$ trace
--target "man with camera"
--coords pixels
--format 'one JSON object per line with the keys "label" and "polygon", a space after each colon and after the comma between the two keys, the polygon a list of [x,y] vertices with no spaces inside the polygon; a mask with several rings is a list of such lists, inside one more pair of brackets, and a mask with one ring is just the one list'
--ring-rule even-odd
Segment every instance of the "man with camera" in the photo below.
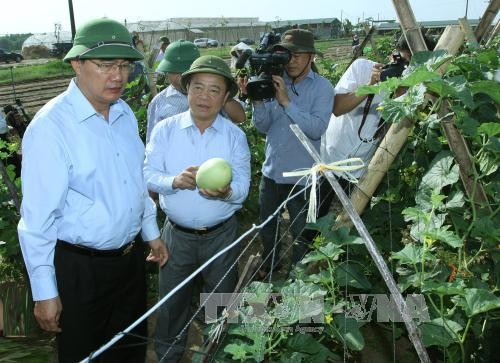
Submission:
{"label": "man with camera", "polygon": [[[359,96],[355,95],[357,88],[364,85],[371,85],[392,77],[400,77],[411,59],[411,53],[406,41],[403,36],[398,42],[388,64],[384,65],[365,59],[356,59],[342,76],[335,88],[335,96],[333,112],[328,128],[323,138],[321,148],[321,156],[323,161],[328,163],[355,157],[361,158],[367,165],[375,151],[380,140],[383,136],[387,126],[377,110],[382,98],[378,95],[365,95]],[[345,174],[339,173],[340,183],[345,189],[349,188],[348,178]],[[328,211],[330,201],[320,206],[319,216],[325,215]],[[366,168],[349,172],[352,176],[359,178]],[[427,37],[425,40],[429,49],[433,49],[434,44]],[[397,97],[404,93],[405,89],[398,89],[393,97]],[[327,199],[333,200],[333,193]]]}
{"label": "man with camera", "polygon": [[[333,88],[329,81],[312,70],[314,55],[321,53],[315,48],[313,35],[310,31],[302,29],[291,29],[284,33],[281,42],[272,47],[273,58],[280,59],[284,57],[274,57],[275,53],[288,53],[288,60],[284,66],[283,76],[272,74],[272,80],[275,94],[274,98],[263,100],[252,99],[252,93],[248,92],[253,108],[253,123],[258,130],[266,135],[265,158],[262,168],[262,177],[260,185],[260,221],[266,220],[291,193],[299,191],[306,183],[302,179],[296,187],[299,178],[283,177],[283,172],[312,167],[313,160],[290,128],[291,124],[297,124],[319,151],[321,137],[327,128],[333,104]],[[308,250],[310,242],[301,236],[306,220],[307,209],[305,199],[309,193],[309,188],[303,197],[297,197],[287,203],[291,224],[290,229],[295,242],[292,254],[292,264],[298,262]],[[279,254],[279,245],[276,246],[274,262],[271,262],[278,222],[275,218],[261,230],[264,262],[260,274],[261,279],[272,269],[276,267]],[[243,85],[244,91],[251,91],[251,77],[249,82]]]}

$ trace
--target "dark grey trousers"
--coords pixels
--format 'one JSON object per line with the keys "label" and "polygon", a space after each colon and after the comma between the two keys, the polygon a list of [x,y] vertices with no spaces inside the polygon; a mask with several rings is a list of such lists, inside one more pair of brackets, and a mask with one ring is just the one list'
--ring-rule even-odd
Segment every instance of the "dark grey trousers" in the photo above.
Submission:
{"label": "dark grey trousers", "polygon": [[[197,268],[219,251],[234,241],[237,237],[237,222],[234,216],[217,230],[203,235],[197,235],[183,232],[176,229],[167,221],[161,238],[166,242],[169,252],[169,260],[159,273],[159,288],[160,298],[166,295],[193,272]],[[156,338],[155,349],[160,362],[176,362],[181,358],[185,348],[188,329],[184,331],[182,335],[178,337],[185,325],[189,321],[193,282],[191,281],[167,300],[160,308],[156,328]],[[214,292],[218,293],[232,293],[236,285],[238,276],[237,265],[230,270],[231,265],[235,262],[239,254],[240,248],[234,247],[214,261],[202,271],[203,287],[203,292],[211,292],[227,272],[227,275]]]}

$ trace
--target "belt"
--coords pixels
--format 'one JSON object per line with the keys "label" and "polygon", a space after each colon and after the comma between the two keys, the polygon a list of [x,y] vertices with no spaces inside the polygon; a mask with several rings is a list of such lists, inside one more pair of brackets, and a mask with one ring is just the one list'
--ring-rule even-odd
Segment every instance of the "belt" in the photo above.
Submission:
{"label": "belt", "polygon": [[130,242],[117,249],[105,250],[101,250],[87,247],[82,245],[74,244],[61,240],[57,240],[57,246],[72,252],[91,257],[118,257],[126,255],[132,251],[135,241]]}
{"label": "belt", "polygon": [[170,220],[169,221],[174,228],[180,231],[187,233],[198,235],[204,235],[214,231],[218,229],[228,222],[233,217],[231,217],[226,220],[210,227],[204,227],[196,229],[192,229],[190,228],[184,227]]}

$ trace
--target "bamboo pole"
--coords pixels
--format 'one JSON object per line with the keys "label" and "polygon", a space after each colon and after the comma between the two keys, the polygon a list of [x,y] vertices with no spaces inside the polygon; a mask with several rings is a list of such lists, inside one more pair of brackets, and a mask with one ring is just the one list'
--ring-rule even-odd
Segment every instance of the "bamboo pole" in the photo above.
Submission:
{"label": "bamboo pole", "polygon": [[500,29],[500,21],[497,21],[496,25],[493,30],[489,35],[485,45],[487,47],[489,47],[491,43],[498,33],[499,33]]}
{"label": "bamboo pole", "polygon": [[397,13],[401,28],[406,39],[412,54],[419,51],[423,51],[427,50],[425,42],[419,26],[416,21],[415,17],[408,0],[393,0],[394,7]]}
{"label": "bamboo pole", "polygon": [[467,19],[468,18],[459,18],[458,20],[461,28],[464,33],[467,40],[467,44],[469,48],[473,49],[477,49],[479,46],[479,44],[473,31]]}
{"label": "bamboo pole", "polygon": [[438,112],[438,116],[442,117],[441,123],[450,148],[459,167],[459,171],[461,179],[468,197],[472,199],[477,204],[487,206],[489,207],[488,198],[481,183],[474,178],[474,164],[467,143],[455,125],[455,116],[444,116],[449,115],[449,103],[447,100]]}
{"label": "bamboo pole", "polygon": [[[400,122],[392,124],[373,156],[365,172],[354,189],[351,195],[351,201],[356,211],[361,214],[363,211],[394,160],[404,144],[409,134],[413,127],[413,121],[405,119]],[[437,44],[435,49],[445,49],[451,54],[456,54],[464,40],[464,36],[459,26],[448,26]],[[338,217],[336,222],[336,226],[350,224],[349,216],[343,211]],[[445,64],[437,70],[443,75],[446,69]]]}
{"label": "bamboo pole", "polygon": [[479,43],[486,34],[492,23],[496,17],[500,7],[500,0],[491,0],[476,29],[475,30],[475,35]]}

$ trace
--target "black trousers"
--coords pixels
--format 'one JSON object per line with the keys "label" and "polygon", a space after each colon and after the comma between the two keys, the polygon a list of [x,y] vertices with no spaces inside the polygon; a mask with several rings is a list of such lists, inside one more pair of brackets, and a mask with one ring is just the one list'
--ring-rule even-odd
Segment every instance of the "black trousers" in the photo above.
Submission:
{"label": "black trousers", "polygon": [[[146,293],[144,243],[136,243],[128,254],[117,257],[91,257],[57,246],[55,251],[54,262],[58,289],[63,308],[60,320],[62,332],[57,335],[58,363],[70,363],[79,362],[106,343],[115,335],[126,328],[146,311]],[[92,362],[120,362],[141,363],[145,361],[147,329],[145,321],[130,332],[142,337],[125,336]]]}

